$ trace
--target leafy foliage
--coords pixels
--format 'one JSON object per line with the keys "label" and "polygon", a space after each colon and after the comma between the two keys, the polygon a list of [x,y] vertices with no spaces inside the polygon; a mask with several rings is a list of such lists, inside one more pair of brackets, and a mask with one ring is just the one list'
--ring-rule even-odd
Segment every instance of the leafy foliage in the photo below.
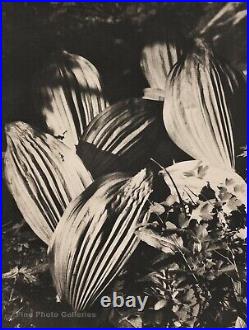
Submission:
{"label": "leafy foliage", "polygon": [[[232,194],[228,191],[230,182],[226,181],[226,186],[222,186],[215,192],[207,185],[203,187],[201,193],[195,201],[187,200],[178,201],[177,196],[169,195],[166,200],[159,203],[151,203],[151,220],[149,225],[138,228],[137,233],[138,237],[148,245],[157,249],[158,253],[142,272],[138,271],[132,281],[136,282],[139,295],[149,295],[149,302],[142,313],[134,312],[144,326],[185,327],[217,327],[224,326],[233,327],[241,321],[236,318],[241,316],[242,324],[245,320],[246,300],[246,275],[245,264],[246,242],[246,215],[245,206]],[[129,291],[127,282],[131,281],[127,271],[121,292]]]}

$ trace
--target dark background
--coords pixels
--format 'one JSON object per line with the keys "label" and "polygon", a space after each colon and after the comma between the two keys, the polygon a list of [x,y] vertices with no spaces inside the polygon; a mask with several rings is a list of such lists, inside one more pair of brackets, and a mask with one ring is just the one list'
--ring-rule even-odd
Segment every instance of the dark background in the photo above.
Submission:
{"label": "dark background", "polygon": [[[142,74],[139,65],[141,49],[151,36],[151,30],[156,27],[159,35],[163,30],[170,33],[180,33],[184,35],[197,35],[227,3],[220,3],[105,3],[29,3],[3,3],[3,122],[19,119],[28,120],[33,115],[32,104],[32,85],[35,79],[35,75],[52,53],[58,49],[62,49],[79,54],[91,61],[101,73],[107,96],[111,103],[127,97],[139,96],[147,83]],[[246,3],[233,3],[228,13],[208,30],[205,36],[209,41],[213,43],[218,53],[231,61],[233,65],[241,69],[245,68],[246,51],[244,42],[246,38],[246,22],[245,18],[237,22],[236,18],[245,7]]]}

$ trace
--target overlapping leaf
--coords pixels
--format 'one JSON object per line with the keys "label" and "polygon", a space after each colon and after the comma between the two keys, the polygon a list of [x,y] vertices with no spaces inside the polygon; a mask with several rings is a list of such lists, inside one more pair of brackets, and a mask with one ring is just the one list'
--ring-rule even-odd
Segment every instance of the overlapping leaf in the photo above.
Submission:
{"label": "overlapping leaf", "polygon": [[24,218],[36,234],[44,241],[48,243],[53,232],[63,213],[69,202],[80,194],[88,185],[92,183],[92,178],[82,162],[75,153],[60,141],[49,134],[45,134],[40,132],[23,122],[16,122],[6,126],[7,144],[7,150],[5,154],[4,165],[4,173],[7,184]]}
{"label": "overlapping leaf", "polygon": [[[141,99],[130,99],[113,105],[95,117],[88,127],[81,139],[77,148],[77,153],[95,177],[115,171],[126,169],[134,171],[142,168],[146,163],[153,153],[158,143],[157,139],[160,133],[160,111],[162,107],[160,104],[154,104],[153,102]],[[91,153],[85,151],[91,147]]]}
{"label": "overlapping leaf", "polygon": [[49,64],[40,74],[36,79],[35,84],[34,102],[37,113],[42,117],[45,122],[49,132],[56,136],[60,136],[66,144],[71,147],[78,144],[78,140],[85,130],[86,127],[96,115],[100,113],[108,104],[103,95],[102,87],[99,74],[94,65],[84,58],[80,56],[63,51],[62,53],[56,54]]}
{"label": "overlapping leaf", "polygon": [[75,310],[82,310],[91,305],[122,268],[140,241],[134,233],[137,225],[144,223],[148,218],[145,204],[151,192],[151,174],[145,170],[143,170],[131,178],[121,173],[114,173],[97,180],[83,193],[70,204],[63,216],[54,234],[49,250],[49,256],[52,274],[59,297],[69,302]]}
{"label": "overlapping leaf", "polygon": [[149,84],[150,88],[145,88],[145,98],[155,100],[164,100],[164,92],[169,73],[180,57],[185,46],[182,38],[176,30],[173,30],[163,22],[163,27],[158,25],[158,22],[152,22],[148,28],[146,35],[146,43],[142,50],[140,64],[142,70]]}
{"label": "overlapping leaf", "polygon": [[203,41],[198,39],[193,47],[192,51],[182,58],[176,66],[172,69],[166,90],[166,100],[164,104],[164,121],[167,132],[174,142],[184,151],[194,158],[205,161],[215,166],[223,168],[235,168],[235,154],[240,146],[245,144],[245,140],[246,136],[245,131],[246,127],[245,108],[242,106],[245,101],[245,81],[243,75],[239,73],[226,64],[217,59],[209,48]]}

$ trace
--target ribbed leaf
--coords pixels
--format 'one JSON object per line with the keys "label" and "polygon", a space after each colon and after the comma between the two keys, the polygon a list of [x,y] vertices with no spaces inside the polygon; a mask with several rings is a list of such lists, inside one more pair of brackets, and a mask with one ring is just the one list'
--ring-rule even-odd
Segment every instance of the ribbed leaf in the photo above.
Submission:
{"label": "ribbed leaf", "polygon": [[[204,20],[206,17],[203,18],[198,26],[199,31],[197,30],[198,31],[200,35],[206,34],[211,30],[215,30],[217,36],[217,32],[218,30],[223,28],[227,29],[235,26],[240,23],[241,23],[242,20],[246,19],[247,13],[246,7],[245,3],[241,2],[232,2],[228,3],[224,3],[221,7],[215,7],[220,9],[217,11],[213,17],[210,17],[209,21]],[[211,9],[215,10],[212,8],[214,5],[213,3],[209,3],[209,6],[207,7],[207,11]],[[222,37],[219,34],[218,37]],[[205,25],[202,23],[206,23]]]}
{"label": "ribbed leaf", "polygon": [[235,149],[238,149],[237,145],[242,144],[245,139],[245,108],[242,107],[245,100],[245,81],[243,75],[232,69],[231,67],[215,58],[212,52],[201,40],[197,40],[192,52],[179,62],[172,70],[166,90],[166,100],[164,104],[164,121],[167,132],[174,142],[184,151],[194,158],[205,161],[215,166],[229,169],[235,167]]}
{"label": "ribbed leaf", "polygon": [[86,187],[92,183],[92,179],[82,162],[75,153],[60,141],[49,134],[44,134],[34,129],[26,123],[20,122],[16,122],[6,126],[7,146],[4,162],[4,174],[8,187],[14,198],[24,218],[33,230],[44,242],[48,243],[53,232],[63,213],[69,202],[80,194]]}
{"label": "ribbed leaf", "polygon": [[164,42],[159,40],[145,46],[142,51],[140,64],[143,72],[149,84],[152,89],[160,90],[164,91],[168,75],[173,66],[178,60],[181,54],[181,49],[172,41],[165,40]]}
{"label": "ribbed leaf", "polygon": [[144,32],[145,38],[145,43],[142,50],[140,62],[141,68],[149,84],[150,88],[145,90],[145,98],[150,99],[161,100],[165,95],[164,94],[167,78],[168,80],[168,75],[173,66],[178,60],[182,53],[185,47],[185,41],[179,30],[175,29],[176,22],[173,23],[170,16],[160,15],[155,18],[153,18],[147,22]]}
{"label": "ribbed leaf", "polygon": [[71,147],[78,144],[78,138],[84,131],[86,127],[96,115],[100,113],[108,104],[103,95],[99,74],[95,67],[87,60],[80,56],[63,51],[60,55],[55,55],[51,62],[40,74],[36,79],[35,88],[35,95],[34,100],[37,113],[42,116],[46,124],[48,131],[54,135],[64,137],[62,141]]}
{"label": "ribbed leaf", "polygon": [[145,169],[132,178],[120,173],[115,173],[97,180],[77,198],[68,207],[54,233],[49,250],[49,257],[52,274],[57,291],[60,298],[69,302],[75,310],[82,310],[91,305],[120,271],[138,245],[139,241],[135,234],[135,230],[138,224],[144,223],[148,218],[147,208],[145,204],[151,192],[152,176]]}
{"label": "ribbed leaf", "polygon": [[[94,177],[109,173],[113,170],[113,161],[117,170],[129,169],[134,170],[138,170],[145,166],[146,162],[152,154],[158,143],[158,138],[161,126],[160,120],[162,115],[162,106],[160,103],[148,101],[141,99],[130,99],[113,105],[95,117],[88,127],[85,133],[82,137],[77,148],[77,153],[92,173]],[[95,147],[91,154],[85,151],[88,143]]]}

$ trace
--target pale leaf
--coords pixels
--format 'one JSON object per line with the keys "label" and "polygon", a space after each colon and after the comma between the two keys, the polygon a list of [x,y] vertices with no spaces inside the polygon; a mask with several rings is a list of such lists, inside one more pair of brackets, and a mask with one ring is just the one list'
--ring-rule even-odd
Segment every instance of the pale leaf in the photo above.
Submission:
{"label": "pale leaf", "polygon": [[235,323],[235,328],[246,328],[247,326],[245,322],[242,318],[238,316]]}

